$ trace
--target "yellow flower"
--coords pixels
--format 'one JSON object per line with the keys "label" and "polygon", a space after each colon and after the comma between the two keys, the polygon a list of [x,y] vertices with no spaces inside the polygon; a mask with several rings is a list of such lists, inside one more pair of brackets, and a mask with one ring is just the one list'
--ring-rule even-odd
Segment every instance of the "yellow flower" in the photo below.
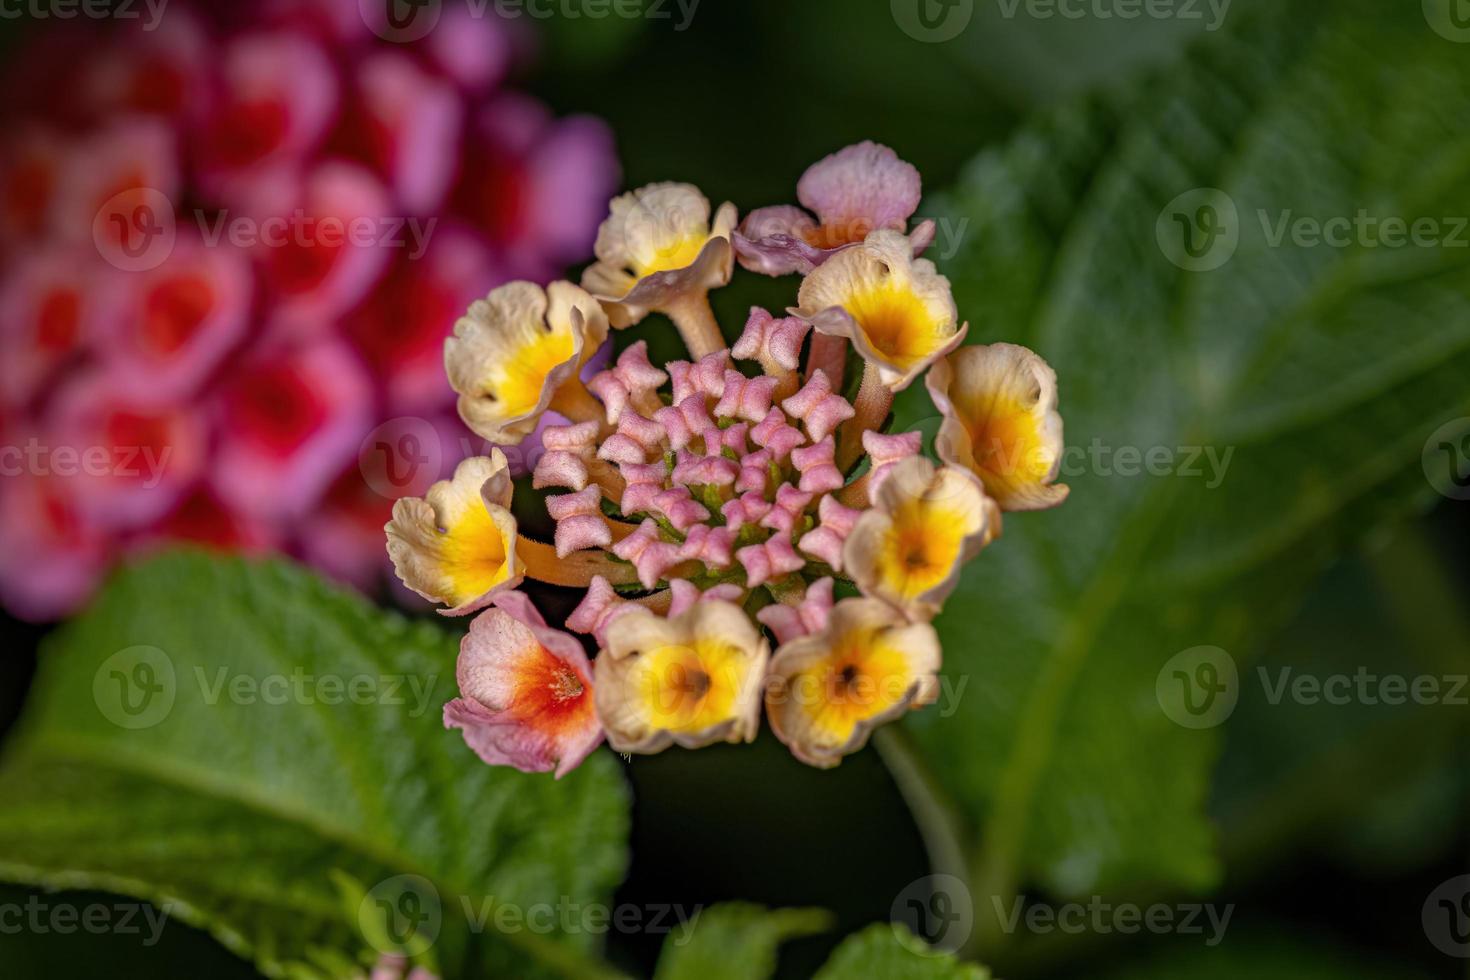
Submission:
{"label": "yellow flower", "polygon": [[1026,511],[1053,508],[1066,500],[1070,488],[1056,483],[1064,449],[1062,420],[1057,410],[1057,374],[1043,359],[1025,347],[1009,344],[963,347],[935,366],[925,381],[944,419],[936,439],[936,450],[943,461],[975,473],[1004,511]]}
{"label": "yellow flower", "polygon": [[496,593],[517,586],[523,577],[516,554],[517,522],[508,509],[512,490],[506,457],[498,448],[490,456],[466,459],[458,465],[452,479],[433,484],[424,498],[402,498],[395,502],[392,519],[386,526],[388,551],[398,575],[405,585],[425,598],[448,606],[445,615],[463,615],[485,607]]}
{"label": "yellow flower", "polygon": [[932,363],[962,343],[969,325],[961,326],[948,279],[938,274],[932,261],[913,258],[913,244],[905,234],[883,229],[872,234],[860,245],[836,253],[803,281],[794,313],[810,321],[819,333],[848,338],[865,361],[877,369],[881,382],[893,391],[902,391]]}
{"label": "yellow flower", "polygon": [[614,327],[622,328],[636,324],[652,311],[668,312],[692,295],[702,299],[709,289],[728,285],[733,271],[733,254],[730,238],[739,218],[733,204],[721,205],[711,225],[711,203],[692,184],[656,183],[613,199],[609,218],[601,225],[595,245],[596,262],[585,271],[582,285],[604,302]]}
{"label": "yellow flower", "polygon": [[844,543],[843,566],[864,594],[887,601],[913,620],[931,619],[956,587],[962,565],[975,556],[997,533],[1000,512],[971,475],[954,467],[937,468],[927,459],[915,456],[895,465],[874,492],[873,508],[863,513]]}
{"label": "yellow flower", "polygon": [[606,649],[596,658],[594,687],[597,709],[611,746],[619,752],[652,754],[675,744],[694,749],[719,741],[750,742],[758,731],[763,679],[770,649],[763,633],[739,606],[723,601],[699,602],[675,617],[665,618],[642,608],[622,615],[606,627]]}
{"label": "yellow flower", "polygon": [[513,282],[495,289],[485,300],[477,301],[456,324],[453,337],[446,341],[445,362],[451,386],[460,396],[457,407],[467,426],[491,443],[517,444],[534,429],[543,413],[552,406],[580,419],[590,399],[577,376],[581,366],[606,339],[609,324],[598,302],[579,287],[568,282],[554,282],[545,290],[529,282]]}
{"label": "yellow flower", "polygon": [[838,765],[844,756],[861,749],[874,729],[937,699],[941,649],[936,631],[927,623],[910,623],[888,604],[874,599],[847,599],[836,604],[824,631],[783,644],[772,660],[766,695],[767,715],[774,733],[802,762],[825,769]]}

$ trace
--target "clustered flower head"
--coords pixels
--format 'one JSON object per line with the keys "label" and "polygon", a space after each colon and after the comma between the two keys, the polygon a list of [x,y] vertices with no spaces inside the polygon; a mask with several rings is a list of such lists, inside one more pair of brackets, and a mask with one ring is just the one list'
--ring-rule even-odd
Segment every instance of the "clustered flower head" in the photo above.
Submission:
{"label": "clustered flower head", "polygon": [[[556,528],[550,543],[519,533],[503,455],[469,461],[421,500],[401,500],[387,529],[390,553],[404,582],[454,615],[480,611],[460,649],[460,697],[445,708],[445,719],[486,762],[562,775],[605,740],[620,753],[753,741],[765,716],[776,736],[804,763],[829,768],[863,746],[875,728],[936,700],[943,652],[932,622],[956,587],[963,567],[1001,534],[1001,512],[1054,507],[1068,492],[1054,482],[1063,446],[1054,373],[1036,354],[1014,345],[969,346],[948,282],[921,253],[933,230],[905,230],[919,200],[918,174],[886,147],[864,142],[811,168],[799,193],[820,221],[794,208],[759,211],[739,226],[730,204],[715,212],[697,188],[656,184],[615,200],[584,283],[511,284],[472,306],[446,346],[446,364],[464,422],[488,439],[516,442],[552,407],[570,421],[543,429],[545,452],[532,476]],[[803,273],[795,305],[782,316],[756,307],[728,349],[707,294],[730,280],[736,259],[748,270],[771,275]],[[655,365],[641,340],[584,382],[578,369],[609,330],[631,326],[653,311],[666,312],[687,343],[690,358]],[[944,419],[931,461],[918,433],[886,433],[893,396],[923,375]],[[549,627],[517,584],[528,579],[583,591],[563,630]],[[596,649],[591,661],[576,633]]]}
{"label": "clustered flower head", "polygon": [[[532,41],[524,22],[448,3],[435,30],[410,43],[380,37],[359,0],[263,0],[236,4],[173,0],[162,17],[52,19],[29,33],[11,63],[0,158],[0,523],[10,547],[0,557],[0,604],[28,619],[64,617],[85,600],[113,561],[178,540],[234,551],[285,551],[366,590],[387,580],[381,529],[398,491],[416,492],[476,449],[455,422],[453,393],[444,385],[442,349],[450,324],[472,299],[509,280],[549,278],[586,254],[618,178],[611,133],[594,118],[559,118],[508,84]],[[443,435],[421,477],[368,476],[371,470],[418,461],[386,461],[366,438],[382,422],[408,417]],[[114,242],[115,221],[132,228],[135,220],[174,235]],[[517,350],[483,351],[510,366]],[[584,329],[589,356],[601,339]]]}

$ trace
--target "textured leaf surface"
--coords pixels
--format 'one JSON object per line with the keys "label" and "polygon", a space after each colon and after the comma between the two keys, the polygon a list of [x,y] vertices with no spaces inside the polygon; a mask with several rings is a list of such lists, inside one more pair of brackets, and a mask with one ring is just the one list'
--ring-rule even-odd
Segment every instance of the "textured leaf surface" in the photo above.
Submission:
{"label": "textured leaf surface", "polygon": [[832,916],[820,909],[788,909],[772,910],[746,903],[727,903],[708,908],[698,915],[689,936],[666,939],[655,976],[656,980],[767,980],[775,970],[779,945],[788,940],[819,933],[830,927]]}
{"label": "textured leaf surface", "polygon": [[[453,695],[455,642],[449,631],[382,613],[293,567],[179,555],[154,561],[120,575],[90,612],[57,635],[46,650],[27,716],[0,769],[0,877],[57,887],[89,887],[136,895],[171,906],[174,917],[203,927],[272,976],[340,975],[351,960],[371,962],[370,934],[378,898],[413,916],[419,937],[438,932],[427,958],[449,977],[591,975],[597,936],[573,930],[496,932],[485,905],[607,901],[624,868],[628,799],[615,758],[602,752],[561,783],[482,765],[440,720],[440,706]],[[138,646],[154,647],[145,672],[115,653]],[[410,935],[409,921],[395,920],[399,937]],[[126,688],[133,715],[117,699]]]}
{"label": "textured leaf surface", "polygon": [[[1421,447],[1441,423],[1470,413],[1470,252],[1461,247],[1311,246],[1272,238],[1281,218],[1435,218],[1441,238],[1452,235],[1470,189],[1470,58],[1428,28],[1416,4],[1284,2],[1260,5],[1164,75],[1126,91],[1050,113],[977,162],[937,212],[971,225],[964,250],[946,266],[975,341],[1006,340],[1031,345],[1059,370],[1073,498],[1057,512],[1009,517],[1004,539],[973,564],[941,623],[949,675],[969,682],[955,717],[922,712],[909,722],[940,780],[959,807],[976,853],[976,896],[1007,894],[1029,882],[1066,895],[1151,884],[1207,888],[1219,874],[1204,806],[1219,731],[1187,731],[1165,717],[1154,691],[1159,671],[1175,653],[1204,644],[1229,649],[1244,662],[1333,554],[1353,545],[1371,528],[1431,495],[1421,471]],[[1236,207],[1239,249],[1214,271],[1186,271],[1167,259],[1156,235],[1173,202],[1196,188],[1223,188]],[[1120,475],[1118,451],[1165,454],[1169,475]],[[933,408],[916,392],[900,405],[900,422],[919,421]],[[1195,447],[1231,455],[1222,476]]]}
{"label": "textured leaf surface", "polygon": [[878,924],[847,938],[834,952],[829,960],[816,975],[814,980],[862,980],[879,977],[889,980],[987,980],[990,974],[981,967],[959,962],[952,956],[927,949],[921,941],[907,933],[900,942],[899,926]]}

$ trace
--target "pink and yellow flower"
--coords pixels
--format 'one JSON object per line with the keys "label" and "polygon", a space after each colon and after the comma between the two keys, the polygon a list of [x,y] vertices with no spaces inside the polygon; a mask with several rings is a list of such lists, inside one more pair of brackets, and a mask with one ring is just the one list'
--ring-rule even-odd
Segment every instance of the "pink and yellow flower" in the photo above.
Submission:
{"label": "pink and yellow flower", "polygon": [[915,621],[932,619],[957,585],[962,567],[988,543],[1000,515],[971,475],[954,467],[937,468],[923,457],[913,457],[895,466],[873,493],[873,506],[858,519],[844,545],[843,568],[865,594],[884,600]]}
{"label": "pink and yellow flower", "polygon": [[434,484],[423,498],[403,498],[394,503],[393,518],[386,527],[389,555],[402,582],[426,599],[448,606],[445,615],[463,615],[485,607],[498,592],[516,587],[522,576],[516,548],[518,536],[517,520],[509,511],[512,490],[506,457],[496,449],[489,458],[474,457],[459,463],[452,479]]}
{"label": "pink and yellow flower", "polygon": [[488,764],[512,766],[524,772],[555,772],[558,779],[576,767],[603,741],[603,730],[594,707],[593,671],[579,642],[569,634],[549,628],[528,597],[518,592],[504,592],[493,598],[493,607],[474,620],[462,643],[456,673],[461,696],[444,706],[444,726],[461,730],[468,746]]}
{"label": "pink and yellow flower", "polygon": [[607,648],[596,660],[596,701],[610,745],[619,752],[651,754],[673,745],[694,749],[717,742],[750,742],[758,732],[763,678],[770,650],[765,637],[739,606],[725,601],[699,602],[679,615],[665,618],[648,611],[636,611],[616,619],[606,628]]}
{"label": "pink and yellow flower", "polygon": [[891,605],[872,599],[845,599],[832,608],[825,629],[784,643],[773,658],[766,696],[766,713],[775,734],[803,763],[827,769],[864,746],[873,729],[936,700],[939,690],[937,674],[941,660],[939,638],[930,624],[908,622]]}
{"label": "pink and yellow flower", "polygon": [[943,461],[973,472],[1004,511],[1046,510],[1064,502],[1070,492],[1068,486],[1056,484],[1064,450],[1062,418],[1057,410],[1058,396],[1056,372],[1034,352],[1018,345],[996,344],[962,348],[935,366],[926,381],[931,396],[945,418],[935,442],[937,452]]}
{"label": "pink and yellow flower", "polygon": [[[837,252],[865,241],[873,231],[888,230],[904,233],[921,200],[922,184],[919,172],[889,148],[867,140],[834,153],[808,169],[797,186],[797,196],[804,209],[787,205],[757,209],[747,216],[732,239],[741,265],[748,270],[775,277],[795,273],[807,275]],[[934,238],[934,222],[924,222],[909,235],[914,256],[921,255]]]}
{"label": "pink and yellow flower", "polygon": [[459,395],[459,415],[474,432],[493,443],[518,444],[549,408],[576,419],[596,418],[601,413],[579,381],[578,372],[607,336],[607,317],[588,293],[568,282],[555,282],[546,291],[531,283],[517,282],[495,289],[485,300],[476,302],[455,327],[454,336],[446,343],[445,362],[452,386]]}

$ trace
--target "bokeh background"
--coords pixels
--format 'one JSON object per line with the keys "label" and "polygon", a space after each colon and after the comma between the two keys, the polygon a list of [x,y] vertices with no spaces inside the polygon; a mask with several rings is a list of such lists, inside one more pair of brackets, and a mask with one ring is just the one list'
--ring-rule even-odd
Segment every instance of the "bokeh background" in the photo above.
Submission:
{"label": "bokeh background", "polygon": [[[168,502],[127,507],[127,486],[47,489],[7,475],[0,485],[0,582],[8,656],[0,667],[0,723],[12,725],[28,695],[41,639],[79,607],[110,565],[180,537],[219,548],[288,553],[384,603],[423,614],[387,583],[380,530],[391,500],[360,467],[362,443],[380,422],[409,415],[445,433],[445,468],[463,444],[437,366],[437,348],[460,306],[508,277],[550,279],[586,260],[604,199],[615,189],[674,178],[747,209],[789,200],[805,166],[849,142],[874,138],[917,165],[926,179],[925,217],[986,219],[965,202],[991,188],[976,156],[1036,136],[1039,115],[1064,132],[1083,100],[1103,106],[1087,139],[1127,143],[1139,78],[1166,87],[1180,62],[1205,66],[1188,78],[1224,103],[1251,98],[1230,72],[1266,72],[1279,50],[1318,27],[1311,2],[1249,34],[1255,53],[1203,54],[1273,0],[1236,0],[1224,17],[1165,17],[1049,16],[978,0],[965,30],[939,44],[914,38],[889,0],[710,0],[636,17],[595,17],[570,0],[548,17],[472,18],[423,42],[393,45],[366,32],[354,0],[189,6],[172,0],[157,32],[141,34],[124,24],[30,15],[5,21],[4,268],[0,332],[6,444],[65,426],[195,426],[193,469]],[[1246,685],[1212,759],[1208,808],[1223,873],[1193,893],[1143,876],[1105,894],[1116,901],[1197,900],[1235,906],[1226,940],[1215,948],[1190,935],[1043,935],[969,949],[1004,977],[1345,976],[1465,978],[1468,964],[1435,947],[1420,916],[1427,895],[1470,868],[1470,709],[1446,704],[1415,712],[1269,702],[1260,685]],[[809,977],[842,935],[891,915],[895,901],[941,863],[916,795],[871,748],[829,774],[802,769],[765,735],[753,748],[667,753],[626,767],[634,795],[630,869],[617,901],[701,905],[730,900],[832,909],[837,928],[785,947],[781,976]],[[1299,671],[1463,675],[1470,670],[1470,508],[1424,482],[1392,514],[1344,533],[1241,660]],[[171,171],[179,197],[202,209],[261,213],[338,192],[380,212],[444,220],[423,263],[400,254],[239,256],[232,269],[165,264],[184,281],[146,294],[135,275],[109,265],[85,218],[135,180],[137,165]],[[173,924],[154,948],[127,936],[0,934],[0,962],[12,976],[255,976],[252,968],[201,933]],[[192,328],[201,275],[216,289],[244,289],[239,323],[204,323],[221,337],[203,364],[172,380],[148,365],[171,329]],[[960,249],[938,256],[963,301],[1000,285],[973,271],[979,248],[1005,248],[1006,228],[976,227]],[[784,305],[791,285],[744,277],[717,299],[729,326],[749,304]],[[652,973],[662,937],[611,935],[608,959],[640,976]],[[1362,204],[1398,199],[1416,177],[1387,151]],[[1329,91],[1313,116],[1282,123],[1272,139],[1342,126]],[[1470,130],[1470,83],[1433,110],[1448,129]],[[1261,305],[1250,292],[1213,297],[1217,330]],[[1470,61],[1470,46],[1433,35],[1433,14],[1411,9],[1404,16],[1451,57]],[[251,57],[230,44],[264,29],[301,42]],[[940,765],[996,750],[959,725]],[[1420,442],[1456,413],[1423,419],[1418,441],[1392,449],[1406,471],[1418,470]],[[1410,47],[1345,48],[1368,75]],[[1236,512],[1240,536],[1269,521],[1270,498]],[[1390,350],[1395,323],[1390,309],[1364,330]],[[280,91],[285,115],[263,113],[245,94]],[[1035,901],[1060,900],[1055,879],[1022,882]],[[1160,129],[1176,133],[1198,121],[1165,105]],[[1200,157],[1231,152],[1204,129],[1193,142]],[[1463,346],[1425,347],[1425,362],[1450,365]],[[1081,783],[1066,804],[1087,819],[1092,789]],[[149,378],[139,391],[117,392],[117,372]],[[1062,372],[1063,414],[1070,387],[1108,384]],[[1403,158],[1438,153],[1404,132]],[[1031,167],[1065,170],[1038,141]],[[1270,565],[1251,572],[1257,592],[1276,588]],[[1098,299],[1100,328],[1129,314]],[[1305,181],[1299,210],[1329,208]],[[1430,314],[1470,324],[1470,303]],[[337,431],[323,438],[320,411],[342,415]],[[24,901],[30,889],[0,885],[0,901]],[[1169,351],[1142,343],[1131,357],[1168,359]],[[1461,416],[1470,415],[1470,374],[1461,373]],[[1350,119],[1360,93],[1345,86],[1341,106]],[[144,407],[97,419],[130,398]],[[976,612],[975,647],[990,640]],[[1073,504],[1045,517],[1065,526]]]}

